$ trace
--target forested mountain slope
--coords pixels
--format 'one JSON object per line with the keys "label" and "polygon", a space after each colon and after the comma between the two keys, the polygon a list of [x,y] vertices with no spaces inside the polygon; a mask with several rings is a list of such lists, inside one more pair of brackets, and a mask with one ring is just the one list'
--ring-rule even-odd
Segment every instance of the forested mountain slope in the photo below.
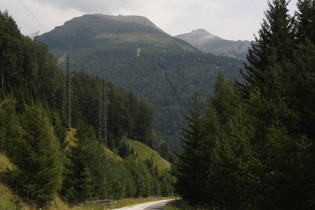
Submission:
{"label": "forested mountain slope", "polygon": [[[153,130],[154,112],[152,106],[146,101],[135,96],[132,92],[123,90],[110,82],[82,71],[78,72],[70,71],[68,56],[66,59],[67,67],[65,71],[60,68],[55,58],[49,51],[47,45],[40,41],[22,35],[12,17],[6,12],[0,12],[0,85],[0,209],[20,209],[26,204],[32,209],[39,209],[52,207],[58,198],[71,205],[78,205],[89,200],[146,197],[152,195],[173,195],[174,191],[172,186],[173,178],[168,170],[158,171],[154,159],[137,159],[124,140],[130,138],[145,143],[165,157],[169,157],[166,144],[158,133]],[[70,132],[71,136],[72,142],[68,141]]]}
{"label": "forested mountain slope", "polygon": [[65,52],[70,53],[72,70],[77,71],[83,69],[87,72],[104,78],[123,88],[134,92],[137,96],[150,102],[154,106],[156,119],[154,123],[155,129],[159,131],[167,141],[173,150],[178,150],[178,132],[183,123],[183,117],[189,99],[195,90],[200,90],[202,96],[209,96],[212,90],[214,82],[218,72],[222,72],[230,79],[239,78],[238,70],[242,67],[242,62],[234,59],[203,53],[182,40],[174,38],[160,30],[144,17],[124,16],[86,15],[73,19],[38,38],[48,45],[50,50],[62,61]]}

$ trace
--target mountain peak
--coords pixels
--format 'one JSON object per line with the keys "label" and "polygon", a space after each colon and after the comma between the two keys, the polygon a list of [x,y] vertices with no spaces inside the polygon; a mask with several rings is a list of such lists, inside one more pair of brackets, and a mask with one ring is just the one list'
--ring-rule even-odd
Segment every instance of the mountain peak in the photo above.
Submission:
{"label": "mountain peak", "polygon": [[76,17],[66,22],[65,25],[71,24],[74,23],[80,23],[85,22],[89,24],[99,24],[103,22],[104,22],[108,23],[109,21],[113,22],[113,21],[117,23],[117,24],[121,23],[132,24],[139,24],[144,26],[148,26],[158,30],[162,32],[163,31],[159,28],[152,22],[147,18],[143,16],[129,15],[125,16],[121,15],[116,16],[100,14],[85,14],[85,15],[78,17]]}
{"label": "mountain peak", "polygon": [[192,34],[205,35],[209,35],[210,33],[204,29],[198,29],[194,30],[191,32]]}
{"label": "mountain peak", "polygon": [[175,37],[183,40],[191,44],[191,45],[204,52],[211,53],[213,53],[217,55],[222,55],[236,58],[241,59],[246,59],[246,54],[248,50],[250,43],[249,41],[235,41],[225,40],[208,32],[204,29],[197,29],[188,33],[176,36]]}
{"label": "mountain peak", "polygon": [[202,40],[207,39],[207,40],[210,39],[221,39],[221,38],[210,33],[204,29],[198,29],[194,30],[189,33],[182,34],[175,37],[182,39],[186,41],[198,39],[204,39]]}

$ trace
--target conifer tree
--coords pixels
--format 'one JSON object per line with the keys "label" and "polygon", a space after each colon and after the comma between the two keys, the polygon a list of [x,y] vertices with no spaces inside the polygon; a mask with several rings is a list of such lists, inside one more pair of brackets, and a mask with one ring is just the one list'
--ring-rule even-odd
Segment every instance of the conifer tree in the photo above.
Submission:
{"label": "conifer tree", "polygon": [[27,202],[39,208],[46,206],[54,199],[61,185],[61,174],[62,170],[59,149],[59,143],[54,134],[53,129],[45,112],[41,106],[33,106],[29,107],[26,107],[26,111],[23,114],[20,121],[19,138],[13,140],[15,144],[12,144],[11,152],[8,153],[10,159],[17,167],[17,168],[7,172],[5,176],[9,184],[16,192],[20,196]]}
{"label": "conifer tree", "polygon": [[[253,193],[255,184],[257,184],[257,178],[254,172],[258,164],[255,157],[252,146],[252,141],[255,136],[255,130],[251,116],[247,112],[247,107],[241,98],[240,94],[230,81],[228,81],[220,74],[217,80],[214,93],[208,106],[206,113],[212,110],[212,114],[206,114],[206,119],[208,122],[216,120],[216,126],[211,126],[216,129],[211,129],[207,137],[213,139],[213,149],[211,154],[213,163],[208,167],[212,169],[209,175],[209,180],[213,180],[215,188],[213,203],[222,208],[231,208],[242,209],[248,206],[254,207],[254,198]],[[215,120],[214,116],[218,119]],[[210,126],[205,128],[211,128]]]}
{"label": "conifer tree", "polygon": [[[255,119],[256,135],[253,142],[258,159],[261,166],[258,172],[260,194],[262,199],[258,204],[258,208],[299,208],[296,206],[308,206],[305,202],[309,197],[308,193],[310,189],[302,183],[308,182],[313,183],[307,173],[312,173],[313,169],[312,165],[306,166],[309,159],[310,146],[307,142],[310,135],[304,135],[310,133],[312,129],[306,127],[306,116],[311,115],[312,99],[308,96],[312,95],[311,86],[312,74],[309,67],[313,60],[313,48],[309,40],[301,40],[306,38],[306,34],[310,35],[308,21],[310,8],[306,9],[304,5],[309,5],[310,1],[299,1],[299,9],[304,8],[299,13],[297,23],[288,15],[287,0],[274,0],[270,5],[266,13],[266,17],[259,32],[259,38],[253,43],[248,55],[249,65],[245,65],[246,73],[242,72],[247,83],[242,89],[248,96],[250,109]],[[297,179],[300,185],[296,184]],[[304,43],[308,43],[306,47]]]}
{"label": "conifer tree", "polygon": [[314,101],[315,93],[314,91],[315,87],[315,78],[314,74],[315,56],[315,28],[314,24],[315,20],[315,0],[299,0],[298,5],[298,11],[296,12],[297,26],[297,39],[300,44],[296,52],[295,60],[296,66],[299,72],[295,75],[295,80],[297,84],[294,94],[296,95],[297,107],[299,107],[300,115],[300,132],[306,132],[310,138],[315,139],[315,132],[312,125],[315,123],[315,107],[314,109],[315,99]]}
{"label": "conifer tree", "polygon": [[209,162],[208,164],[207,160],[208,160],[207,144],[205,141],[205,136],[203,132],[203,114],[202,105],[198,93],[194,93],[196,94],[192,97],[191,108],[188,109],[186,119],[186,126],[182,130],[182,149],[181,153],[177,155],[177,159],[175,165],[175,175],[177,179],[176,188],[177,192],[181,195],[183,199],[190,201],[193,205],[203,205],[205,201],[204,198],[207,194],[207,187],[206,189],[208,172],[207,170]]}
{"label": "conifer tree", "polygon": [[4,89],[5,87],[9,87],[15,85],[21,85],[21,79],[20,74],[22,70],[22,35],[19,30],[13,18],[9,15],[7,11],[3,12],[0,11],[0,76],[1,80],[0,84],[1,84],[0,88]]}
{"label": "conifer tree", "polygon": [[71,147],[68,156],[70,163],[66,167],[65,179],[63,184],[63,188],[61,192],[64,200],[71,204],[80,203],[92,199],[97,199],[101,197],[107,197],[109,189],[107,189],[106,177],[105,173],[107,172],[107,162],[104,151],[100,148],[97,142],[93,129],[85,123],[81,123],[78,129],[77,136],[78,140],[75,145]]}
{"label": "conifer tree", "polygon": [[269,8],[265,13],[265,18],[261,24],[261,28],[258,32],[259,36],[255,37],[255,41],[252,43],[247,56],[248,64],[245,64],[245,71],[240,71],[246,81],[246,85],[241,85],[243,90],[248,94],[248,90],[256,87],[260,89],[263,95],[269,98],[273,98],[277,93],[278,88],[276,84],[281,78],[282,74],[281,69],[277,70],[272,68],[276,65],[283,65],[292,58],[294,46],[294,19],[289,15],[287,7],[289,1],[283,0],[272,0],[272,2],[268,2]]}
{"label": "conifer tree", "polygon": [[15,144],[15,140],[19,138],[20,136],[19,132],[18,132],[20,128],[18,115],[16,114],[16,110],[14,97],[5,96],[4,98],[0,100],[0,132],[0,151],[2,151],[9,155],[14,155],[15,151],[13,149]]}
{"label": "conifer tree", "polygon": [[297,31],[297,37],[299,42],[305,43],[306,39],[310,40],[314,45],[315,43],[315,24],[314,26],[315,18],[315,1],[313,0],[299,0],[297,4],[298,10],[297,12],[296,10]]}

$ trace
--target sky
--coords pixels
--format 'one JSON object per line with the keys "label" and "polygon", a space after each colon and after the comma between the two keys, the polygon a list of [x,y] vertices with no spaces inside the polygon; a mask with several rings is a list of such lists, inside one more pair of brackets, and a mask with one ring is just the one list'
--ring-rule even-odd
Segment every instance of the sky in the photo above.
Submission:
{"label": "sky", "polygon": [[[51,31],[57,26],[63,25],[67,21],[75,17],[81,16],[85,14],[128,15],[137,15],[144,16],[151,20],[154,24],[167,33],[173,36],[190,32],[193,30],[202,28],[213,34],[225,39],[232,40],[253,40],[259,29],[264,16],[264,12],[268,9],[268,0],[0,0],[0,11],[8,10],[9,13],[15,20],[22,33],[29,36],[37,32],[41,34]],[[296,8],[296,4],[298,0],[292,0],[289,4],[290,15],[293,15]]]}

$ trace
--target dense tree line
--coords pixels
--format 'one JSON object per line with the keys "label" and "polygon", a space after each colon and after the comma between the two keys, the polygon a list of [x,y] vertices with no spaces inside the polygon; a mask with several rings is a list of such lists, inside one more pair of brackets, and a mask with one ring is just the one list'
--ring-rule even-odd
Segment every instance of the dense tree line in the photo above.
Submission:
{"label": "dense tree line", "polygon": [[[116,199],[126,197],[133,197],[155,195],[170,195],[174,193],[171,184],[174,178],[166,171],[156,170],[155,163],[149,160],[144,161],[139,160],[125,144],[123,140],[130,138],[140,141],[154,148],[166,157],[169,157],[168,149],[160,135],[152,129],[154,114],[153,108],[146,101],[140,100],[132,93],[123,90],[106,81],[83,72],[74,73],[71,69],[71,61],[66,71],[62,71],[57,62],[44,43],[24,36],[20,32],[11,16],[6,12],[0,12],[0,66],[1,78],[0,101],[0,152],[6,155],[14,165],[14,168],[1,173],[0,180],[27,203],[38,208],[45,207],[59,195],[62,199],[70,204],[75,204],[90,200],[109,198]],[[69,143],[66,137],[71,127],[76,129],[75,140]],[[109,155],[111,149],[115,155]]]}
{"label": "dense tree line", "polygon": [[187,121],[182,133],[183,151],[178,155],[174,172],[178,180],[176,188],[183,198],[196,205],[222,209],[314,209],[314,139],[315,109],[314,96],[315,82],[314,77],[315,55],[314,23],[315,15],[315,2],[311,0],[299,0],[297,5],[298,10],[292,18],[287,10],[288,0],[271,0],[255,41],[251,45],[247,58],[248,62],[245,66],[242,74],[246,82],[233,84],[221,75],[218,77],[213,95],[205,109],[200,104],[200,99],[195,96],[187,113]]}
{"label": "dense tree line", "polygon": [[[162,134],[173,151],[178,151],[180,148],[177,141],[179,131],[184,122],[183,116],[188,105],[189,97],[195,89],[204,90],[200,93],[206,98],[213,90],[213,84],[219,71],[225,72],[229,79],[240,78],[240,75],[237,69],[242,67],[242,62],[234,59],[216,56],[199,52],[187,52],[175,53],[171,52],[165,53],[162,50],[157,52],[150,52],[151,46],[142,46],[142,53],[140,57],[137,57],[134,51],[129,50],[122,53],[123,47],[134,49],[138,48],[137,42],[131,46],[115,44],[118,49],[110,50],[103,52],[92,47],[86,51],[81,49],[73,50],[73,56],[76,61],[76,66],[88,69],[90,73],[107,79],[125,89],[133,91],[138,97],[151,103],[154,107],[156,115],[154,123],[154,128]],[[102,48],[107,50],[107,45]],[[88,50],[91,51],[89,55]]]}

